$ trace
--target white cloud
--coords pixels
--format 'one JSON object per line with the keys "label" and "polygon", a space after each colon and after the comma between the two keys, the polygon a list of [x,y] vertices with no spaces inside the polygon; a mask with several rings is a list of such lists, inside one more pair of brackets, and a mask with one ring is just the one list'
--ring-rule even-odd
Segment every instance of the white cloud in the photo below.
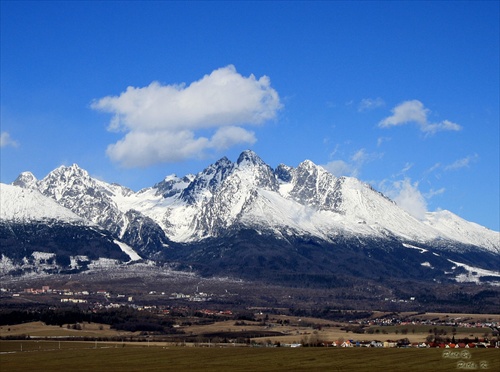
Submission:
{"label": "white cloud", "polygon": [[361,100],[361,101],[358,105],[358,111],[360,112],[373,109],[384,106],[386,102],[381,98],[379,97],[374,99],[370,98],[366,98]]}
{"label": "white cloud", "polygon": [[377,140],[377,147],[379,147],[385,142],[387,142],[391,140],[391,138],[389,137],[379,137]]}
{"label": "white cloud", "polygon": [[448,120],[445,120],[438,123],[432,123],[428,121],[428,115],[430,112],[419,100],[412,100],[410,101],[405,101],[391,110],[393,115],[386,118],[379,122],[379,126],[384,128],[401,125],[413,122],[419,125],[421,131],[427,134],[434,134],[440,131],[458,131],[462,129],[461,126]]}
{"label": "white cloud", "polygon": [[208,145],[209,141],[206,137],[195,138],[193,132],[185,130],[183,131],[130,131],[125,137],[114,144],[109,145],[106,152],[112,161],[121,163],[124,167],[143,167],[163,161],[175,162],[194,157],[197,153],[200,158],[203,151]]}
{"label": "white cloud", "polygon": [[247,143],[252,144],[256,142],[255,134],[240,127],[230,126],[228,127],[222,127],[218,129],[216,133],[212,137],[210,143],[210,147],[213,147],[219,150],[223,150],[228,148],[236,144],[241,143]]}
{"label": "white cloud", "polygon": [[428,124],[423,128],[422,129],[423,131],[428,133],[433,134],[439,131],[459,131],[463,128],[461,126],[457,124],[447,120],[445,120],[439,123],[429,124]]}
{"label": "white cloud", "polygon": [[438,179],[442,177],[443,171],[454,171],[459,170],[463,168],[468,168],[475,162],[479,159],[479,154],[473,154],[457,160],[450,164],[446,165],[439,162],[435,163],[434,165],[424,172],[425,175],[432,174]]}
{"label": "white cloud", "polygon": [[456,160],[456,161],[449,165],[445,167],[445,170],[449,171],[450,170],[457,170],[463,168],[469,167],[471,163],[477,160],[479,156],[476,154],[472,155],[470,155],[464,158]]}
{"label": "white cloud", "polygon": [[407,162],[404,167],[401,171],[401,173],[405,173],[411,169],[414,165],[413,163],[409,163]]}
{"label": "white cloud", "polygon": [[[109,131],[126,132],[126,136],[114,144],[108,145],[107,154],[111,159],[127,167],[145,166],[162,162],[172,162],[190,158],[203,157],[208,149],[225,149],[239,143],[254,143],[256,139],[254,133],[240,127],[244,125],[257,125],[275,117],[277,112],[282,106],[277,92],[271,87],[270,80],[266,75],[257,80],[253,74],[245,78],[237,72],[234,66],[230,65],[216,70],[189,85],[162,85],[156,81],[143,88],[129,87],[118,96],[108,96],[94,101],[91,105],[93,109],[113,114],[109,127]],[[210,138],[200,136],[200,130]]]}
{"label": "white cloud", "polygon": [[[321,166],[337,177],[346,176],[358,177],[361,169],[363,165],[371,161],[381,158],[384,154],[376,153],[367,153],[365,149],[363,148],[355,152],[350,158],[348,162],[341,160],[337,160],[331,161],[324,165]],[[337,147],[334,152],[337,152]]]}
{"label": "white cloud", "polygon": [[369,156],[367,154],[365,150],[366,149],[361,149],[359,150],[351,156],[351,160],[357,163],[362,163],[366,161]]}
{"label": "white cloud", "polygon": [[431,189],[429,192],[425,193],[425,198],[428,199],[429,199],[437,195],[439,195],[443,194],[446,190],[444,187],[437,190]]}
{"label": "white cloud", "polygon": [[429,169],[427,172],[427,173],[431,173],[437,170],[441,167],[441,163],[439,162],[436,163],[430,168]]}
{"label": "white cloud", "polygon": [[7,147],[7,146],[16,147],[19,145],[17,141],[13,140],[8,132],[5,131],[0,133],[0,148]]}
{"label": "white cloud", "polygon": [[418,181],[412,184],[410,178],[406,178],[403,180],[393,182],[391,188],[385,191],[386,194],[394,200],[397,204],[411,215],[420,220],[424,219],[427,211],[427,203],[425,198],[418,189]]}
{"label": "white cloud", "polygon": [[324,168],[329,172],[337,177],[348,176],[353,176],[357,175],[358,172],[353,164],[350,164],[342,160],[335,160],[327,163],[327,164],[321,166]]}

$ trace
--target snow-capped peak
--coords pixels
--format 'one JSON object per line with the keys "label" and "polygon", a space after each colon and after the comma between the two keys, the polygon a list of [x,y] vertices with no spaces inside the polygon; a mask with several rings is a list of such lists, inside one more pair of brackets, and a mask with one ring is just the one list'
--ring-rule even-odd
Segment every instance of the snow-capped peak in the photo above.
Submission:
{"label": "snow-capped peak", "polygon": [[36,188],[36,184],[38,180],[36,178],[31,172],[22,172],[16,179],[12,184],[16,186],[19,186],[24,188],[31,189]]}
{"label": "snow-capped peak", "polygon": [[180,198],[190,204],[204,201],[211,197],[217,188],[227,177],[233,171],[234,165],[227,157],[223,157],[213,164],[209,166],[203,171],[197,174],[194,178],[184,189],[180,195]]}
{"label": "snow-capped peak", "polygon": [[38,185],[38,189],[45,195],[53,197],[56,200],[60,200],[68,190],[74,190],[71,192],[80,192],[90,184],[96,184],[90,176],[88,172],[77,165],[74,164],[70,166],[61,166],[57,168],[37,183]]}
{"label": "snow-capped peak", "polygon": [[80,167],[75,163],[74,163],[70,166],[66,166],[62,165],[57,168],[52,172],[51,173],[55,174],[71,176],[82,176],[87,177],[89,176],[88,172],[84,169]]}
{"label": "snow-capped peak", "polygon": [[267,164],[254,152],[250,150],[244,150],[240,155],[236,163],[239,167],[243,167],[247,165],[254,166],[267,166]]}

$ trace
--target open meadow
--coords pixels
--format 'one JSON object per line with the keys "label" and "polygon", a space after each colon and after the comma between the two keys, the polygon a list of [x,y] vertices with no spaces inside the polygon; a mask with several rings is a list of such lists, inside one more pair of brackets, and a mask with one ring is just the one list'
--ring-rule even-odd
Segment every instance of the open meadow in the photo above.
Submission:
{"label": "open meadow", "polygon": [[[470,338],[494,337],[494,328],[487,326],[488,322],[498,322],[498,314],[443,314],[435,313],[421,314],[411,313],[398,315],[406,320],[400,323],[385,325],[373,321],[377,319],[390,319],[391,314],[377,313],[363,321],[363,333],[355,332],[362,323],[333,321],[324,319],[261,313],[253,320],[190,318],[179,318],[176,335],[118,331],[105,324],[86,322],[76,324],[48,325],[40,321],[0,326],[0,372],[23,371],[254,371],[415,371],[500,370],[500,348],[445,349],[433,348],[303,347],[284,347],[291,344],[314,345],[330,345],[334,341],[344,341],[397,340],[405,338],[410,342],[419,344],[438,331],[443,337]],[[468,320],[463,323],[446,324],[457,321]],[[424,324],[427,320],[436,322],[433,324]]]}
{"label": "open meadow", "polygon": [[97,338],[130,336],[135,334],[131,332],[119,331],[111,329],[109,325],[105,324],[89,323],[82,323],[78,329],[73,329],[72,325],[56,326],[58,325],[47,325],[40,321],[10,325],[6,325],[0,326],[0,337],[14,337],[24,335],[29,335],[30,337],[41,338],[62,337]]}
{"label": "open meadow", "polygon": [[282,348],[236,347],[180,347],[163,345],[96,343],[45,341],[0,341],[0,363],[2,371],[148,371],[327,371],[448,371],[481,369],[495,371],[500,370],[500,349],[473,349],[455,352],[444,349],[414,349],[338,348]]}
{"label": "open meadow", "polygon": [[[364,334],[348,331],[348,325],[321,319],[278,316],[270,318],[269,322],[253,321],[237,322],[233,320],[216,321],[208,324],[195,324],[178,328],[184,335],[177,335],[179,339],[186,337],[194,341],[219,342],[224,339],[236,339],[258,343],[279,343],[283,344],[328,342],[350,340],[366,341],[377,340],[395,340],[406,338],[412,343],[425,342],[427,338],[435,328],[444,333],[450,338],[454,335],[456,339],[468,337],[472,340],[492,334],[490,328],[480,327],[456,327],[441,325],[437,326],[427,325],[408,325],[370,326],[366,328]],[[54,325],[47,325],[41,322],[30,322],[21,324],[0,326],[0,338],[17,338],[25,336],[38,339],[48,339],[69,338],[92,340],[127,339],[140,337],[140,332],[119,331],[111,329],[109,325],[93,323],[81,323],[77,330],[71,325],[58,326]],[[286,325],[276,323],[277,320],[288,320]],[[156,336],[150,336],[151,340],[155,340]]]}

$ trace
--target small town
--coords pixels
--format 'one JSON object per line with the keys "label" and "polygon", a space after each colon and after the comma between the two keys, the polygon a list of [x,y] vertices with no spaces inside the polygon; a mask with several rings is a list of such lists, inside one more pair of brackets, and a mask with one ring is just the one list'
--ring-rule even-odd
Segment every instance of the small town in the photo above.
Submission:
{"label": "small town", "polygon": [[[39,288],[26,288],[20,292],[1,287],[0,295],[9,297],[13,300],[43,298],[53,308],[60,306],[75,306],[82,311],[97,314],[103,311],[126,309],[162,319],[168,317],[170,324],[169,331],[164,329],[147,327],[138,334],[128,336],[139,341],[148,339],[163,340],[185,344],[190,342],[200,346],[220,345],[274,347],[336,347],[343,348],[364,347],[387,348],[431,348],[454,349],[499,348],[500,318],[496,316],[475,317],[456,314],[440,314],[433,317],[425,313],[369,313],[358,319],[321,319],[293,316],[285,309],[263,308],[262,307],[241,309],[219,308],[211,302],[216,299],[216,295],[198,291],[191,293],[174,292],[170,293],[146,290],[141,294],[114,293],[106,289],[93,291],[68,288],[52,288],[48,285],[43,285]],[[212,332],[201,331],[200,326],[212,324]],[[82,330],[82,325],[68,325],[69,328]],[[0,338],[14,337],[2,331]],[[356,317],[355,312],[348,317]]]}

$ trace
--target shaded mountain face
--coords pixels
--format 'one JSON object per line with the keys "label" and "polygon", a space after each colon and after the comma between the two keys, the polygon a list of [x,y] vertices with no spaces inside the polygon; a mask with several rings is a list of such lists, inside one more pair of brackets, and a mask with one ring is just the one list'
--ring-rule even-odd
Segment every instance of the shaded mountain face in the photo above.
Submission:
{"label": "shaded mountain face", "polygon": [[62,222],[34,221],[16,221],[8,223],[0,220],[0,240],[1,250],[0,273],[5,274],[56,273],[70,273],[83,271],[95,266],[107,266],[112,267],[118,264],[124,264],[131,261],[131,257],[125,252],[121,248],[109,233],[103,230],[83,225],[76,225]]}
{"label": "shaded mountain face", "polygon": [[[484,267],[483,276],[476,276],[477,283],[497,281],[498,255],[488,252],[481,253],[464,251],[443,253],[428,245],[414,246],[403,245],[396,239],[340,237],[334,242],[322,240],[314,237],[298,236],[285,240],[242,227],[228,232],[225,237],[211,238],[186,245],[181,249],[168,251],[166,255],[171,260],[183,263],[183,268],[193,269],[205,276],[228,276],[298,286],[330,288],[348,286],[351,278],[381,281],[392,279],[403,281],[407,279],[428,281],[438,283],[468,278],[470,274],[466,267],[479,266]],[[464,266],[456,265],[463,262]]]}
{"label": "shaded mountain face", "polygon": [[86,221],[90,221],[106,231],[115,239],[125,242],[144,258],[156,261],[166,260],[187,267],[195,268],[205,275],[229,275],[248,278],[288,278],[293,281],[294,275],[329,277],[341,275],[354,275],[370,278],[389,276],[434,280],[499,280],[500,234],[462,219],[448,211],[428,213],[424,220],[415,219],[391,200],[368,185],[352,177],[336,177],[307,159],[295,168],[281,164],[274,170],[252,151],[244,151],[234,163],[224,157],[196,175],[169,176],[152,187],[135,192],[125,187],[96,180],[76,165],[58,168],[39,181],[26,171],[13,183],[27,190],[36,190]]}

